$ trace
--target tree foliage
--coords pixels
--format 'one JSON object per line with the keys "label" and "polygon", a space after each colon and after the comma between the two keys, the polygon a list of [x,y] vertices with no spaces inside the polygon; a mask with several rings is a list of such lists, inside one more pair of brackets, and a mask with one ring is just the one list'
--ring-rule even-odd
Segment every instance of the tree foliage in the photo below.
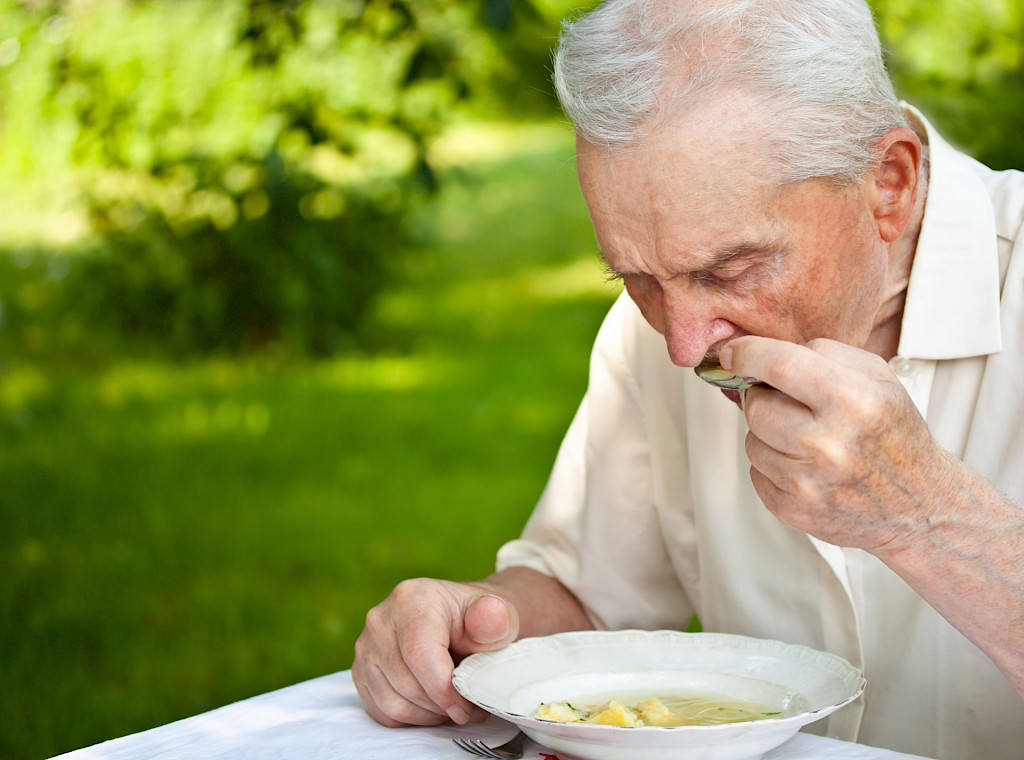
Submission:
{"label": "tree foliage", "polygon": [[909,0],[870,0],[877,16],[880,32],[887,49],[889,68],[900,94],[921,107],[956,144],[993,168],[1024,168],[1024,97],[1024,4],[1019,0],[935,0],[926,4]]}
{"label": "tree foliage", "polygon": [[[246,350],[275,342],[318,354],[334,353],[358,340],[367,312],[396,276],[409,247],[409,211],[438,185],[428,145],[454,114],[467,106],[511,116],[557,112],[547,75],[559,18],[595,3],[567,0],[0,0],[0,193],[7,198],[24,195],[86,209],[86,214],[47,221],[60,245],[13,250],[9,238],[0,240],[0,338],[7,349],[66,351],[116,335],[172,352]],[[1024,5],[1018,0],[872,0],[900,95],[921,106],[954,142],[995,167],[1024,166],[1024,47]],[[17,221],[16,205],[2,204],[8,221]]]}
{"label": "tree foliage", "polygon": [[[0,81],[5,93],[2,169],[15,178],[72,170],[87,209],[91,248],[73,261],[51,300],[67,335],[74,337],[101,328],[177,351],[239,350],[277,341],[314,353],[333,353],[352,340],[373,300],[389,283],[408,243],[408,210],[436,185],[427,145],[457,107],[470,101],[498,103],[517,77],[513,60],[539,62],[544,42],[536,27],[544,21],[531,4],[496,0],[159,0],[145,3],[113,0],[102,3],[68,2],[49,5],[6,2],[0,10],[14,24]],[[22,298],[3,298],[10,324],[30,324]]]}

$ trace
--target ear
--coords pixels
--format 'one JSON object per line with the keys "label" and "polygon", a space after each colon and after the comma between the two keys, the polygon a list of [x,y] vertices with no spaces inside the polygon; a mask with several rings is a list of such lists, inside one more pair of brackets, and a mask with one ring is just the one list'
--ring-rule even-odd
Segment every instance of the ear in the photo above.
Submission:
{"label": "ear", "polygon": [[920,185],[920,165],[922,150],[920,139],[911,129],[901,127],[889,131],[877,145],[877,155],[881,156],[880,162],[868,175],[866,188],[881,238],[887,242],[894,242],[904,233],[913,215]]}

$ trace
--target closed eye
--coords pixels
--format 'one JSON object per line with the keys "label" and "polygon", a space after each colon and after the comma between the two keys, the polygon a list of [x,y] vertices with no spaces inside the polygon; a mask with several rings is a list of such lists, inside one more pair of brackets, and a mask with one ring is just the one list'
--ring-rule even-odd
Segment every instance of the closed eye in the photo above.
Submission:
{"label": "closed eye", "polygon": [[702,272],[697,272],[693,276],[694,281],[731,281],[739,279],[747,272],[750,267],[734,265],[735,266],[728,266],[720,267],[710,271]]}
{"label": "closed eye", "polygon": [[744,281],[746,275],[757,268],[756,266],[740,266],[737,262],[730,265],[723,266],[710,270],[695,272],[691,274],[691,280],[699,285],[725,287],[733,286]]}
{"label": "closed eye", "polygon": [[748,283],[753,284],[776,272],[779,264],[785,256],[785,249],[778,246],[766,246],[756,248],[752,247],[735,253],[709,269],[691,274],[693,281],[701,284],[737,287]]}
{"label": "closed eye", "polygon": [[609,265],[606,262],[603,267],[603,275],[606,281],[610,283],[618,282],[624,280],[624,274],[614,269]]}

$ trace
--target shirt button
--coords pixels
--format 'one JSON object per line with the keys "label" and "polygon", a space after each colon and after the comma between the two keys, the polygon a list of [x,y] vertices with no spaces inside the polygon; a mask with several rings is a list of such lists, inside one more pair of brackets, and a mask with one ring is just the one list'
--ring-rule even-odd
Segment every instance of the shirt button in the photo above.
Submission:
{"label": "shirt button", "polygon": [[899,356],[895,356],[889,361],[889,365],[897,376],[902,377],[908,377],[914,373],[914,365],[913,361],[905,357]]}

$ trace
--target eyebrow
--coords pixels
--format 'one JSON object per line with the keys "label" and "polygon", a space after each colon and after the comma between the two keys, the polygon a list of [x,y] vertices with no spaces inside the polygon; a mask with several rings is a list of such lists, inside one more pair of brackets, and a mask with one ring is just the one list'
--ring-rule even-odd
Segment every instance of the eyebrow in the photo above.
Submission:
{"label": "eyebrow", "polygon": [[[686,274],[697,274],[710,272],[735,258],[756,255],[775,256],[781,254],[785,249],[784,242],[771,236],[760,240],[748,240],[724,246],[714,252],[707,263],[697,269],[687,271]],[[608,272],[619,274],[624,274],[627,272],[620,272],[609,263],[604,251],[599,249],[598,256]]]}
{"label": "eyebrow", "polygon": [[709,271],[735,258],[746,256],[769,255],[778,255],[784,250],[785,246],[778,238],[770,238],[754,241],[744,241],[719,249],[714,255],[708,265],[698,271]]}

